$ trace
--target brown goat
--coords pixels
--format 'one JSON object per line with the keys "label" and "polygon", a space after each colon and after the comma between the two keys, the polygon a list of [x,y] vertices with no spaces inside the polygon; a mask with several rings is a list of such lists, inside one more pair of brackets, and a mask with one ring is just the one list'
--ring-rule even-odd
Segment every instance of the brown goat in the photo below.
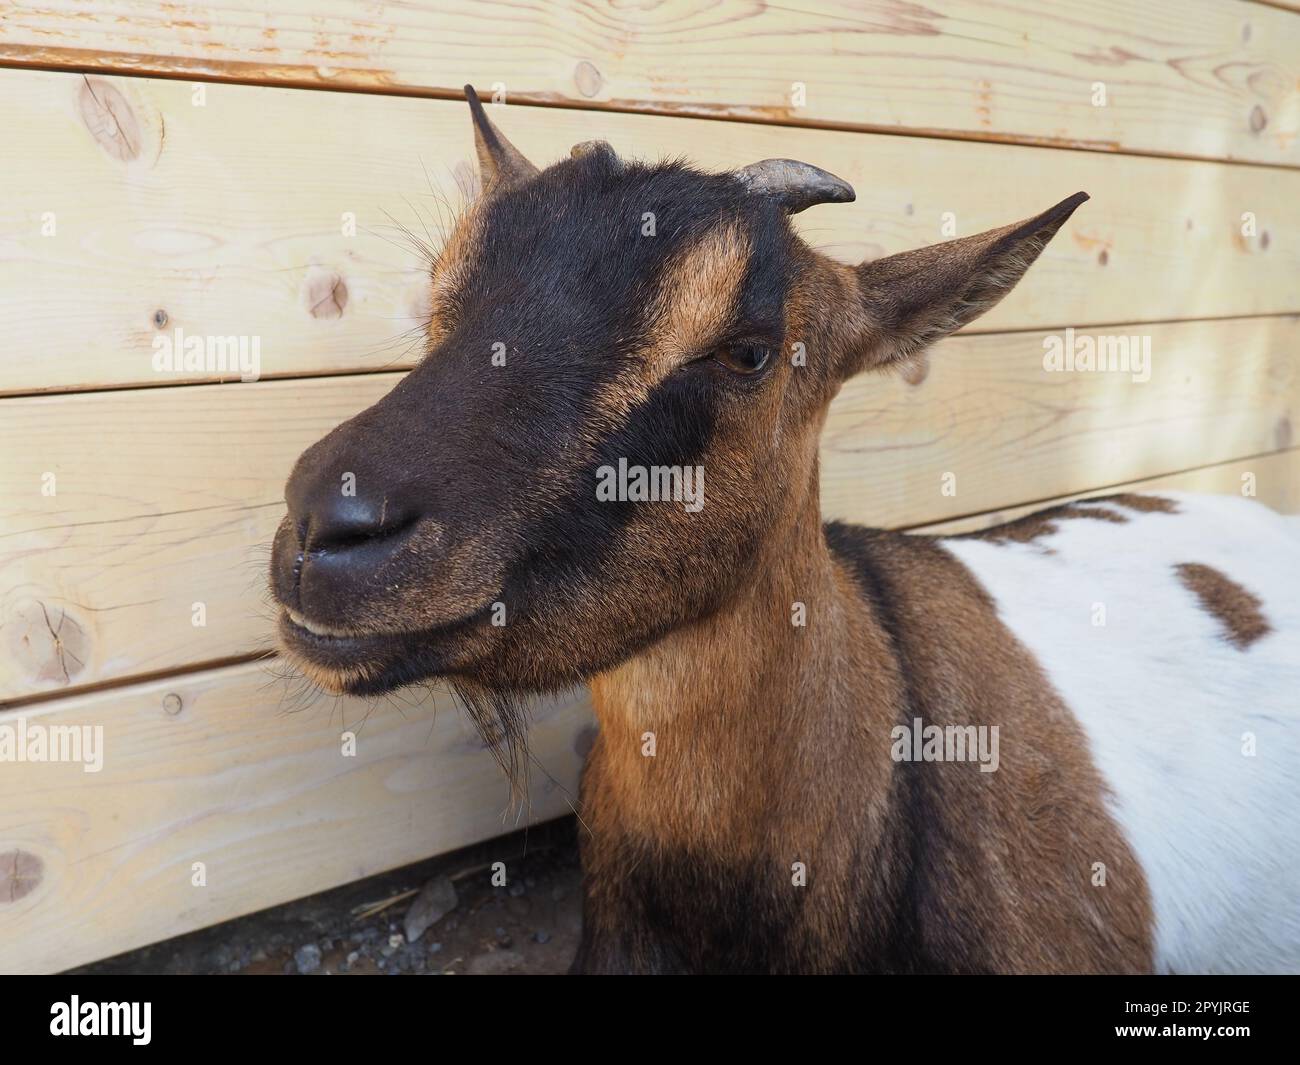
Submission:
{"label": "brown goat", "polygon": [[[897,365],[1001,300],[1086,197],[1082,192],[1019,224],[850,267],[810,250],[787,217],[813,204],[853,200],[847,184],[805,163],[772,159],[728,175],[624,161],[599,141],[540,172],[500,135],[468,89],[484,186],[433,265],[428,355],[391,393],[304,452],[291,476],[271,568],[285,655],[330,691],[373,694],[434,676],[450,680],[509,770],[521,769],[527,695],[590,680],[600,729],[583,777],[585,927],[576,972],[1102,972],[1295,966],[1298,942],[1293,892],[1261,886],[1296,870],[1296,831],[1276,826],[1217,832],[1232,805],[1212,802],[1216,784],[1231,784],[1245,812],[1276,809],[1284,777],[1274,770],[1243,773],[1237,737],[1247,727],[1295,753],[1295,706],[1278,695],[1296,675],[1299,594],[1270,589],[1258,566],[1294,556],[1295,532],[1257,504],[1127,496],[1064,506],[979,536],[942,540],[821,522],[817,446],[829,403],[849,375]],[[1158,609],[1163,643],[1145,630],[1089,626],[1089,603],[1130,604]],[[1218,712],[1227,720],[1187,757],[1182,732]],[[1250,725],[1223,685],[1253,692]],[[1219,688],[1198,680],[1212,662]]]}

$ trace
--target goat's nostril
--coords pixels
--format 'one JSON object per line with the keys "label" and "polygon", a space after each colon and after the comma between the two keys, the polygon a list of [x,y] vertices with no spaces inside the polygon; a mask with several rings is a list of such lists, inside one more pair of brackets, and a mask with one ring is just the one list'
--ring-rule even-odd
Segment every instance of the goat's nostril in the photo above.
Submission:
{"label": "goat's nostril", "polygon": [[330,499],[319,501],[307,517],[303,546],[309,557],[332,552],[344,552],[374,541],[391,537],[411,526],[417,520],[411,511],[395,505],[388,498],[377,502],[357,496],[337,495]]}

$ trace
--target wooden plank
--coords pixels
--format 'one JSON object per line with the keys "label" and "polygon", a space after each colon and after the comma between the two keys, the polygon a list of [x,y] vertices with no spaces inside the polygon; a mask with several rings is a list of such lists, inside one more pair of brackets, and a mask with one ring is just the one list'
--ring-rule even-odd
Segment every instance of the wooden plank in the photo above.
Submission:
{"label": "wooden plank", "polygon": [[[280,682],[253,663],[57,701],[0,716],[0,730],[102,729],[102,769],[87,773],[84,762],[0,762],[0,858],[17,859],[22,878],[0,894],[0,940],[6,973],[58,971],[361,878],[568,812],[591,720],[585,691],[541,706],[532,733],[531,810],[509,812],[509,786],[472,729],[447,697],[369,706],[363,701],[321,697],[303,705],[286,704]],[[355,756],[343,754],[346,730],[356,734]],[[519,853],[501,848],[507,874]],[[195,863],[202,863],[205,883],[196,887]]]}
{"label": "wooden plank", "polygon": [[917,527],[911,532],[944,535],[974,531],[1004,523],[1070,499],[1127,492],[1185,491],[1198,493],[1244,495],[1256,499],[1282,514],[1300,514],[1300,448],[1292,448],[1233,462],[1137,481],[1099,488],[1058,498]]}
{"label": "wooden plank", "polygon": [[1285,318],[1176,323],[1132,328],[1134,348],[1149,336],[1151,379],[1141,384],[1125,373],[1052,372],[1044,369],[1045,337],[1038,333],[957,337],[935,346],[927,360],[928,373],[918,387],[897,376],[862,375],[847,383],[832,409],[822,442],[822,506],[827,516],[881,526],[918,524],[1209,464],[1290,446],[1300,406],[1300,318]]}
{"label": "wooden plank", "polygon": [[[990,5],[979,0],[937,0],[922,6],[883,0],[843,0],[804,6],[703,4],[689,0],[623,6],[537,0],[446,5],[372,5],[349,0],[317,0],[308,12],[286,1],[228,0],[218,5],[177,1],[162,10],[146,0],[45,0],[8,10],[0,39],[0,62],[392,92],[447,93],[470,81],[485,89],[497,83],[515,100],[883,130],[920,131],[958,137],[1012,139],[1058,145],[1298,164],[1300,26],[1289,12],[1227,0],[1055,0],[1051,5],[1025,0]],[[1106,106],[1094,105],[1094,84],[1106,85]]]}
{"label": "wooden plank", "polygon": [[[154,341],[176,335],[257,338],[262,376],[275,377],[410,365],[402,332],[418,322],[426,298],[423,262],[386,228],[392,216],[425,238],[461,199],[456,180],[472,179],[470,129],[463,103],[210,84],[201,108],[185,83],[0,70],[0,115],[9,137],[0,219],[0,332],[6,339],[0,394],[212,380],[220,374],[155,372]],[[1025,283],[976,324],[977,332],[1300,311],[1295,281],[1300,265],[1300,171],[628,114],[593,115],[564,109],[512,107],[496,115],[508,134],[540,162],[550,162],[598,131],[624,153],[651,158],[681,153],[708,167],[735,167],[765,156],[799,156],[839,173],[857,186],[858,202],[809,210],[796,220],[807,239],[848,262],[943,240],[943,215],[951,211],[960,236],[1024,217],[1082,187],[1094,195],[1047,250]],[[1255,216],[1254,235],[1241,236],[1242,214]],[[356,236],[343,235],[346,215],[356,216]]]}
{"label": "wooden plank", "polygon": [[[330,428],[381,396],[399,376],[385,375],[13,398],[0,402],[0,497],[7,501],[0,536],[0,699],[12,699],[220,661],[267,647],[270,617],[263,596],[266,549],[283,512],[283,482],[299,452]],[[834,405],[822,442],[823,507],[828,516],[882,526],[916,525],[1289,447],[1300,398],[1297,317],[1151,325],[1152,377],[1142,384],[1121,373],[1046,373],[1042,336],[1030,333],[951,338],[931,352],[929,374],[916,386],[892,375],[863,376],[849,383]],[[946,473],[955,474],[955,494],[944,494]],[[195,604],[203,604],[204,626],[194,626]],[[41,493],[52,472],[56,495]]]}

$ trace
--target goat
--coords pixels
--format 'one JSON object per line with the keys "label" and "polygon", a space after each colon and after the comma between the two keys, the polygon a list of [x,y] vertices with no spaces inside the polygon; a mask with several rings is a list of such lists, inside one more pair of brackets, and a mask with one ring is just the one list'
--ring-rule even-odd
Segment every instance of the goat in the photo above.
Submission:
{"label": "goat", "polygon": [[788,221],[810,205],[854,199],[847,183],[807,163],[771,159],[728,174],[622,160],[606,142],[588,142],[541,172],[501,135],[467,87],[483,186],[432,265],[427,355],[390,393],[306,450],[291,473],[270,569],[282,652],[328,691],[370,695],[434,677],[451,682],[507,769],[520,771],[529,696],[589,681],[599,728],[582,779],[584,930],[574,972],[1113,972],[1300,969],[1300,846],[1294,774],[1300,747],[1300,597],[1295,524],[1248,499],[1132,494],[1065,504],[977,534],[931,538],[821,521],[817,443],[829,403],[848,376],[895,367],[999,302],[1083,201],[1081,192],[1020,223],[850,267],[811,250]]}

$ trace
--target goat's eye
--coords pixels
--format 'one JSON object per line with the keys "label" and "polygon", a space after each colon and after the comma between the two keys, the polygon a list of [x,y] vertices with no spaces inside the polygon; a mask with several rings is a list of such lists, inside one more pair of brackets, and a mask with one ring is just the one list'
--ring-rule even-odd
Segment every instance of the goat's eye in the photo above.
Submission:
{"label": "goat's eye", "polygon": [[746,343],[720,345],[712,354],[713,358],[729,369],[742,374],[753,374],[763,369],[768,363],[770,356],[770,349],[761,345]]}

